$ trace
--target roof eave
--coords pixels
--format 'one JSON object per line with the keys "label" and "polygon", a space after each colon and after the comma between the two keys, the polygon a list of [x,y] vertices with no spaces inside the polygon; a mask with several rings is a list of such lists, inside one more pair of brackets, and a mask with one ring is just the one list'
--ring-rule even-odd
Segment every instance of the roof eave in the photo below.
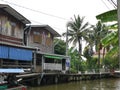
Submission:
{"label": "roof eave", "polygon": [[29,20],[19,13],[14,9],[8,5],[6,4],[0,4],[0,8],[1,8],[7,12],[11,15],[13,16],[24,24],[30,24],[31,22]]}
{"label": "roof eave", "polygon": [[62,36],[58,33],[52,28],[48,25],[31,25],[31,27],[41,27],[46,29],[54,35],[54,37],[60,37]]}

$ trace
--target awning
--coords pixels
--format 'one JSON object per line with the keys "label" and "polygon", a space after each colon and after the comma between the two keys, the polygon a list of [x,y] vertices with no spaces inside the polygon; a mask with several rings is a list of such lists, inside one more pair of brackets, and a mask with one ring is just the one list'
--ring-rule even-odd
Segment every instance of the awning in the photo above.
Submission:
{"label": "awning", "polygon": [[58,59],[62,60],[63,58],[63,57],[51,55],[44,55],[44,57],[49,58]]}
{"label": "awning", "polygon": [[18,68],[12,69],[8,69],[2,68],[4,69],[0,69],[0,73],[24,73],[24,70],[22,69],[16,69]]}

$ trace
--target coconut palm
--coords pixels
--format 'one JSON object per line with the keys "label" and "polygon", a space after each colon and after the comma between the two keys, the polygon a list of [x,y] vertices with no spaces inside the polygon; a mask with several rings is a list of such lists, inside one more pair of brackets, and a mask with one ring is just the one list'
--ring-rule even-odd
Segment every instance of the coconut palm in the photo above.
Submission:
{"label": "coconut palm", "polygon": [[98,63],[100,66],[100,51],[102,48],[102,43],[101,42],[102,38],[104,38],[108,33],[108,28],[106,28],[106,26],[99,21],[98,22],[93,28],[94,33],[93,31],[94,37],[95,49],[98,53]]}
{"label": "coconut palm", "polygon": [[[90,29],[89,24],[88,22],[84,23],[84,17],[80,17],[78,14],[77,18],[74,14],[74,19],[73,19],[69,22],[67,23],[68,31],[68,40],[69,38],[68,42],[71,43],[76,47],[78,44],[78,48],[80,49],[78,49],[80,54],[82,53],[82,40],[87,38],[87,34]],[[64,35],[66,34],[65,32]]]}

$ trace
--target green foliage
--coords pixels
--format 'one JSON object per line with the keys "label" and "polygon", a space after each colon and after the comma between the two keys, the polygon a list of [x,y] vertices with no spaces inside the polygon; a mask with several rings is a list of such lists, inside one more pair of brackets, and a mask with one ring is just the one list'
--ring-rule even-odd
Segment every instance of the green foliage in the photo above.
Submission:
{"label": "green foliage", "polygon": [[86,69],[86,65],[85,61],[81,58],[78,51],[77,50],[73,50],[73,46],[71,49],[70,47],[69,53],[68,53],[70,57],[71,55],[71,72],[73,72],[84,71]]}
{"label": "green foliage", "polygon": [[95,69],[96,71],[98,68],[98,58],[92,57],[92,58],[87,60],[87,70],[91,70]]}
{"label": "green foliage", "polygon": [[93,27],[93,32],[94,38],[95,50],[98,51],[103,47],[100,46],[102,46],[101,42],[102,38],[103,38],[107,35],[108,31],[108,29],[106,25],[101,23],[101,21],[97,21],[99,22],[94,26]]}
{"label": "green foliage", "polygon": [[88,47],[85,47],[83,54],[86,59],[87,59],[86,62],[86,66],[87,68],[86,69],[90,71],[92,71],[94,69],[98,69],[98,59],[92,56],[93,54],[93,50],[91,53],[90,47],[86,46]]}
{"label": "green foliage", "polygon": [[[102,20],[98,22],[95,26],[92,26],[93,29],[91,31],[88,22],[83,24],[84,18],[84,17],[81,18],[78,14],[77,18],[76,16],[73,17],[75,18],[71,20],[73,21],[68,22],[67,27],[69,27],[68,30],[68,35],[69,43],[73,43],[75,49],[78,43],[78,51],[76,50],[73,51],[73,46],[69,51],[69,56],[71,56],[71,71],[75,73],[79,71],[91,70],[92,71],[94,69],[98,69],[103,66],[107,67],[108,68],[118,68],[118,36],[118,32],[114,32],[108,31],[113,29],[117,30],[118,26],[117,23],[114,24],[110,26],[107,26],[101,22],[106,22],[117,21],[117,10],[113,10],[106,12],[95,17],[99,20]],[[83,55],[86,59],[87,60],[83,60],[82,56],[81,58],[82,41],[83,39],[86,40],[88,46],[84,49]],[[98,57],[93,57],[93,48],[95,45],[95,48],[98,53]],[[100,50],[101,49],[104,48],[103,53],[103,58],[100,57],[102,56]],[[105,48],[108,51],[106,52],[105,53]],[[66,33],[63,34],[66,35]],[[107,55],[104,55],[105,54]]]}
{"label": "green foliage", "polygon": [[83,54],[85,58],[90,59],[91,59],[93,54],[93,50],[91,50],[91,47],[87,46],[84,48]]}
{"label": "green foliage", "polygon": [[102,21],[103,22],[108,22],[117,21],[117,10],[112,10],[108,11],[99,15],[96,16],[97,19]]}
{"label": "green foliage", "polygon": [[[102,42],[103,47],[107,49],[107,52],[105,57],[103,61],[102,59],[104,65],[106,66],[104,67],[111,68],[117,68],[118,66],[118,49],[119,51],[118,43],[119,39],[118,41],[118,31],[116,32],[112,32],[104,36],[106,37],[102,38],[101,42]],[[102,14],[96,16],[97,19],[100,20],[102,21],[100,22],[110,22],[117,21],[117,10],[112,10],[107,12],[106,12]],[[117,30],[118,28],[118,24],[116,23],[107,27],[109,28],[107,29],[113,30]]]}
{"label": "green foliage", "polygon": [[103,46],[106,47],[110,45],[117,45],[118,43],[118,32],[112,32],[108,34],[101,40]]}
{"label": "green foliage", "polygon": [[108,26],[108,29],[111,30],[118,30],[118,23],[114,23],[114,24]]}
{"label": "green foliage", "polygon": [[111,69],[115,68],[114,69],[120,68],[119,67],[118,55],[113,57],[109,56],[105,57],[105,58],[103,62],[105,66],[105,68]]}
{"label": "green foliage", "polygon": [[118,46],[114,46],[113,48],[109,50],[109,51],[106,55],[106,57],[110,57],[108,56],[113,57],[117,56],[119,51],[118,52],[119,48]]}
{"label": "green foliage", "polygon": [[105,36],[101,41],[103,46],[107,48],[110,47],[112,48],[107,49],[107,52],[103,61],[104,66],[110,69],[117,68],[118,68],[118,60],[119,62],[118,57],[119,50],[118,43],[118,31],[114,32],[116,31],[112,32]]}
{"label": "green foliage", "polygon": [[54,53],[56,54],[65,55],[66,53],[66,44],[63,40],[57,39],[55,39],[54,42],[55,47],[54,48]]}

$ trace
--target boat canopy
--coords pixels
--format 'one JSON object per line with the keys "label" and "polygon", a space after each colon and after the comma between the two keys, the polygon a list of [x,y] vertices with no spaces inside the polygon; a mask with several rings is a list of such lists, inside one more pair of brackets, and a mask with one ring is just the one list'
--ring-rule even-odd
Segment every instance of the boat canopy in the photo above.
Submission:
{"label": "boat canopy", "polygon": [[16,69],[11,68],[5,69],[7,68],[1,68],[0,71],[0,73],[24,73],[24,69],[14,68]]}

